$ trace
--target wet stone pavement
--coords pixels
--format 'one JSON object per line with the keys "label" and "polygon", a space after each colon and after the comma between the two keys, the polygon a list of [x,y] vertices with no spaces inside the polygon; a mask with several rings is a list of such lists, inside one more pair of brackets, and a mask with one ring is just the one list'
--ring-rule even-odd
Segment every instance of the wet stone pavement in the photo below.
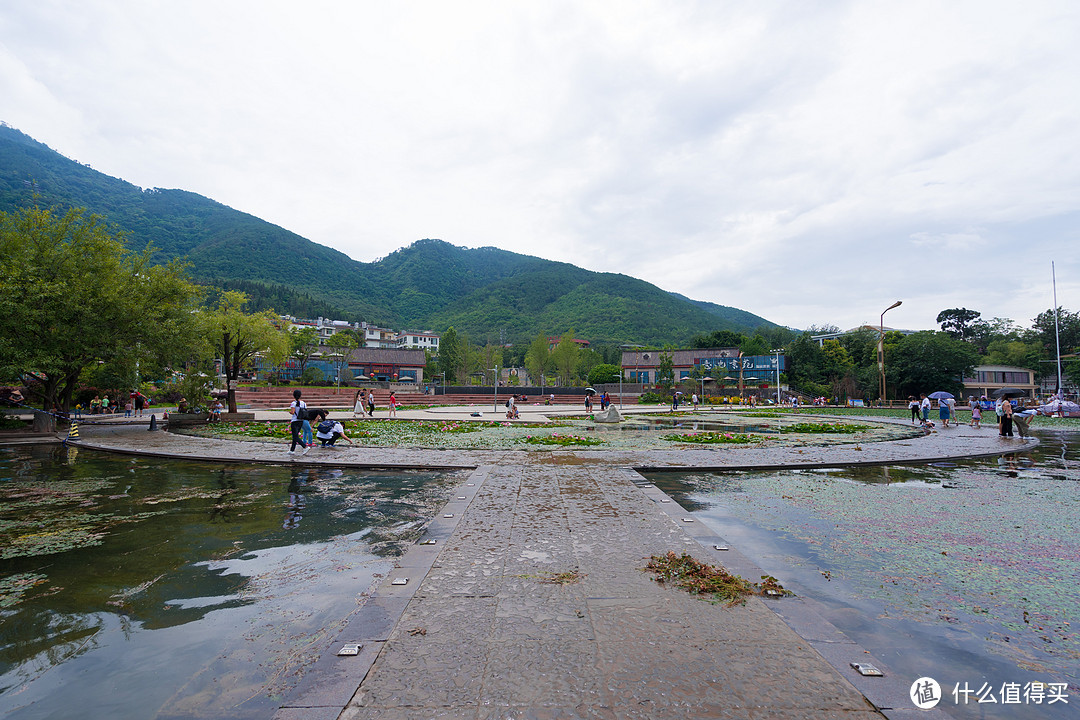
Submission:
{"label": "wet stone pavement", "polygon": [[[651,555],[686,552],[754,581],[763,573],[728,543],[698,522],[632,468],[637,467],[762,467],[935,459],[1022,449],[1025,444],[962,428],[911,440],[863,445],[774,449],[710,449],[640,453],[588,451],[443,451],[384,448],[349,448],[290,460],[280,445],[185,437],[138,428],[92,429],[81,444],[121,451],[236,461],[309,462],[385,467],[471,467],[473,472],[375,592],[358,597],[358,611],[274,717],[278,720],[395,718],[708,718],[750,720],[769,718],[944,718],[940,711],[918,711],[907,696],[911,678],[900,678],[821,618],[810,601],[797,597],[774,600],[752,597],[742,606],[715,605],[656,583],[643,569]],[[885,677],[860,677],[849,663],[870,662],[885,671]],[[336,655],[346,642],[361,645],[357,656]]]}

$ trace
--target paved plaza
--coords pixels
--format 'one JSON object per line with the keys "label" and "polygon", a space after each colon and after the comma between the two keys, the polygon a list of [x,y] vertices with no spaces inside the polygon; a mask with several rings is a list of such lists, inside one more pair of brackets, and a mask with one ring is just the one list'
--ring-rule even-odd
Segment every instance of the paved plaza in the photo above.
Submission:
{"label": "paved plaza", "polygon": [[[657,583],[643,570],[650,556],[683,551],[754,581],[764,574],[736,548],[703,525],[638,473],[641,468],[726,469],[911,462],[1019,451],[1037,442],[1000,439],[991,427],[978,431],[965,426],[898,441],[813,447],[763,448],[729,446],[662,450],[446,450],[350,447],[289,457],[283,444],[203,438],[149,430],[142,423],[83,426],[79,444],[113,451],[221,461],[330,464],[370,468],[467,468],[466,478],[420,539],[372,593],[358,587],[358,610],[274,716],[280,720],[396,718],[707,718],[753,720],[768,718],[931,718],[945,715],[915,709],[907,694],[913,678],[900,677],[823,619],[812,601],[799,597],[751,598],[742,606],[715,605]],[[497,411],[490,407],[401,411],[400,416],[474,419],[473,411],[495,419]],[[580,409],[525,408],[534,420]],[[850,663],[873,663],[885,677],[862,677]],[[357,655],[338,656],[344,644],[360,645]]]}

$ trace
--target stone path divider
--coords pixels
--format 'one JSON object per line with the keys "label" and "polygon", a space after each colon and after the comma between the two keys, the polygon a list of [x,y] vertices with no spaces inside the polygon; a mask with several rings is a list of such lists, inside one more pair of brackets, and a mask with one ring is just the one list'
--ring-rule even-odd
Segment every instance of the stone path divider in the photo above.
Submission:
{"label": "stone path divider", "polygon": [[[593,450],[535,452],[357,448],[307,456],[291,462],[369,467],[474,468],[421,537],[371,595],[358,596],[358,610],[274,716],[278,720],[459,718],[501,720],[515,718],[728,718],[739,720],[786,718],[862,720],[946,717],[940,710],[919,711],[907,696],[913,678],[900,677],[823,619],[812,601],[797,596],[778,599],[751,598],[742,606],[715,605],[657,583],[643,570],[651,555],[685,552],[754,581],[764,574],[755,564],[639,474],[634,467],[727,468],[815,466],[950,458],[1024,450],[1036,444],[958,428],[922,438],[873,444],[793,448],[713,448],[615,453]],[[280,445],[187,437],[141,429],[93,427],[79,446],[190,459],[289,463]],[[873,663],[885,677],[862,677],[850,663]],[[360,645],[357,655],[337,655],[346,643]]]}

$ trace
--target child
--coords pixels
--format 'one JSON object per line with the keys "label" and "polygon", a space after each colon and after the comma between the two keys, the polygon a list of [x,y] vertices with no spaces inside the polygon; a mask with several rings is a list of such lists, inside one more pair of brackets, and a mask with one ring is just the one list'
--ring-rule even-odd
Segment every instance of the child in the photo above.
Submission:
{"label": "child", "polygon": [[979,402],[972,399],[971,404],[971,427],[978,429],[981,428],[981,418],[982,410]]}
{"label": "child", "polygon": [[125,405],[125,417],[131,417],[133,413],[134,409],[134,405],[133,401],[129,400]]}

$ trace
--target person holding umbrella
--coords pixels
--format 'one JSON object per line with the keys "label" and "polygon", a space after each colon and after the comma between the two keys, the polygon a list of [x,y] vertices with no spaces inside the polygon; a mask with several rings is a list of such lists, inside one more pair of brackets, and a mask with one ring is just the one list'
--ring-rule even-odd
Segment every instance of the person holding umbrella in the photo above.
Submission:
{"label": "person holding umbrella", "polygon": [[936,399],[939,403],[939,418],[942,422],[944,428],[949,426],[949,420],[954,414],[953,409],[955,405],[954,396],[948,392],[942,391],[937,391],[924,398],[924,418],[928,413],[929,398]]}

